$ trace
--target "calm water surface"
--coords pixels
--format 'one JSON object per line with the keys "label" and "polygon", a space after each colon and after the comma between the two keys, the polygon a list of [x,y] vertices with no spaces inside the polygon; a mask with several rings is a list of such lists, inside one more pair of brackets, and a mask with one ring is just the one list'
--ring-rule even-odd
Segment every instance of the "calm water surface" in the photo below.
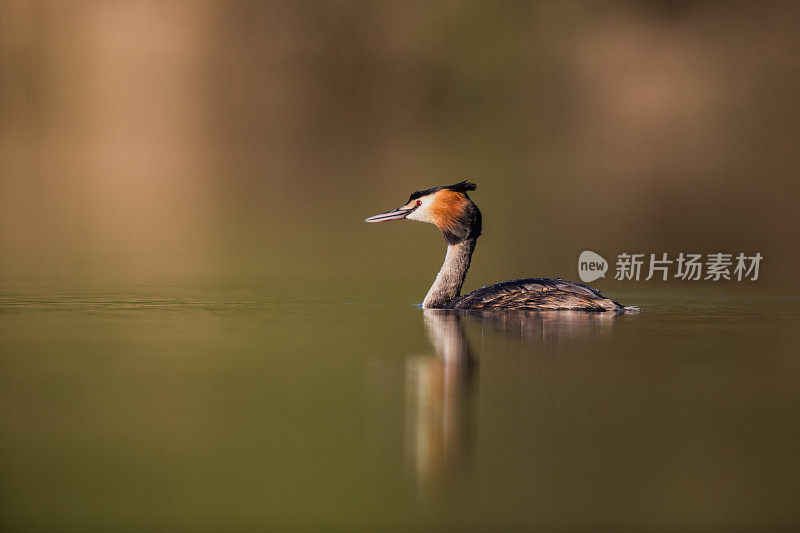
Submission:
{"label": "calm water surface", "polygon": [[642,314],[613,317],[591,314],[467,315],[423,311],[403,299],[347,301],[345,289],[311,292],[284,287],[278,291],[231,285],[81,284],[6,283],[0,294],[0,519],[4,529],[313,529],[483,529],[539,526],[551,529],[709,529],[788,528],[800,524],[800,306],[798,298],[740,297],[699,298],[684,294],[632,295],[624,301],[642,305]]}

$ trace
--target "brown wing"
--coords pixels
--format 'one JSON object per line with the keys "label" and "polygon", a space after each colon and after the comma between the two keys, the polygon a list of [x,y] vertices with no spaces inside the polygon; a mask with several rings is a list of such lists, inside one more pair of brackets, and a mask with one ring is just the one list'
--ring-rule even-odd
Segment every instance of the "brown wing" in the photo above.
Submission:
{"label": "brown wing", "polygon": [[587,286],[559,279],[526,278],[499,283],[481,288],[457,299],[450,306],[455,309],[508,309],[531,310],[561,310],[565,309],[591,311],[625,311],[624,306],[608,298],[604,297],[597,291]]}

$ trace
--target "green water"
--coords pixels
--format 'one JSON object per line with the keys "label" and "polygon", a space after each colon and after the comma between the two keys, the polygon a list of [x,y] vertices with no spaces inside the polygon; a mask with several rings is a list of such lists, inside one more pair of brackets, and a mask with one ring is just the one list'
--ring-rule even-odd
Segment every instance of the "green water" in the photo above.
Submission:
{"label": "green water", "polygon": [[445,529],[474,530],[540,527],[548,529],[778,529],[800,524],[800,299],[756,296],[702,298],[676,293],[614,295],[643,308],[640,314],[615,317],[578,314],[464,316],[424,312],[402,297],[345,299],[354,287],[300,289],[216,284],[94,283],[90,286],[53,281],[6,283],[0,297],[0,520],[4,530],[118,530]]}

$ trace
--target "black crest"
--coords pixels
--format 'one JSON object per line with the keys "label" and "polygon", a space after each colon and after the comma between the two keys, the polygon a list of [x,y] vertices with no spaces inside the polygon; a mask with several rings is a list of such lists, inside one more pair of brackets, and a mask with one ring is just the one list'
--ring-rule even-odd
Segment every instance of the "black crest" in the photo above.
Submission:
{"label": "black crest", "polygon": [[473,183],[465,180],[452,185],[435,187],[427,189],[415,191],[411,194],[407,203],[418,198],[432,194],[440,190],[446,189],[466,194],[469,191],[476,190],[477,186]]}

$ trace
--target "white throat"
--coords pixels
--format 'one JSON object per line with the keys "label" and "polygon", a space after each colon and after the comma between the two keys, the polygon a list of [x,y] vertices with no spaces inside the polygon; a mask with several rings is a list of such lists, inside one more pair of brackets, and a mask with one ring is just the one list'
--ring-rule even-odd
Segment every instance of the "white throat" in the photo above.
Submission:
{"label": "white throat", "polygon": [[469,239],[448,246],[444,262],[425,298],[422,305],[423,309],[444,308],[459,296],[464,281],[471,261],[471,257],[476,243],[476,239]]}

